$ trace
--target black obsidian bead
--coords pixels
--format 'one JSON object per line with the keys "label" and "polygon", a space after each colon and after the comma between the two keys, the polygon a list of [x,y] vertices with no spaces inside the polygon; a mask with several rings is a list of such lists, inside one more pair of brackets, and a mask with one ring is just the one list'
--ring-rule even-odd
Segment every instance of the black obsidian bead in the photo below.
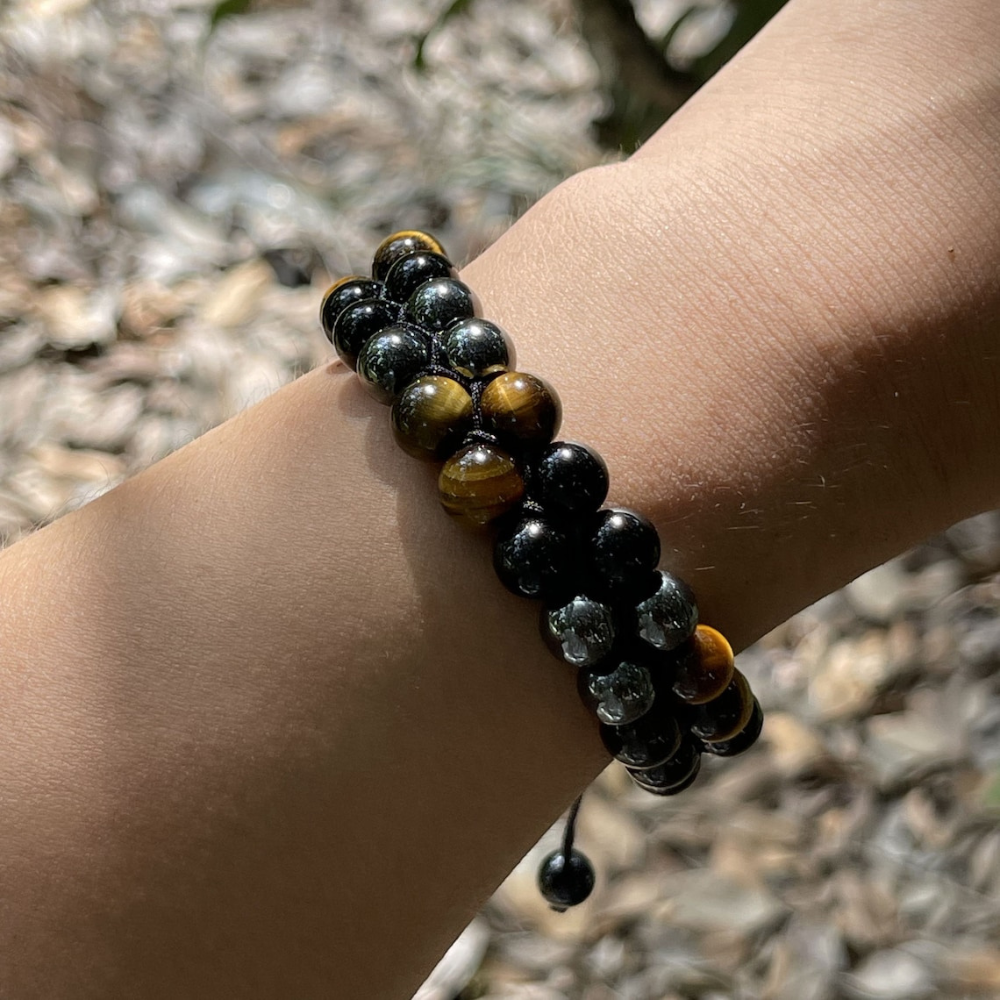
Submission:
{"label": "black obsidian bead", "polygon": [[588,859],[577,850],[572,848],[568,857],[560,850],[553,852],[544,859],[538,872],[538,885],[541,893],[554,910],[561,911],[581,903],[592,893],[595,881],[594,869]]}
{"label": "black obsidian bead", "polygon": [[653,705],[655,694],[653,680],[647,667],[633,660],[615,657],[610,663],[606,662],[591,668],[582,668],[578,674],[578,690],[585,705],[595,712],[600,721],[612,726],[624,725],[635,722],[647,713]]}
{"label": "black obsidian bead", "polygon": [[427,251],[447,257],[447,255],[439,242],[429,234],[414,230],[406,230],[392,234],[381,243],[374,254],[372,272],[374,278],[381,281],[385,279],[392,265],[402,256],[417,251]]}
{"label": "black obsidian bead", "polygon": [[517,595],[530,598],[549,598],[565,592],[567,580],[573,569],[573,552],[569,536],[559,525],[543,517],[532,515],[515,520],[500,527],[494,546],[494,568],[503,585]]}
{"label": "black obsidian bead", "polygon": [[689,731],[702,742],[707,743],[731,740],[749,724],[755,700],[746,679],[739,670],[734,670],[732,681],[719,697],[691,708],[689,719]]}
{"label": "black obsidian bead", "polygon": [[453,323],[475,316],[479,308],[477,299],[471,289],[461,281],[453,278],[437,278],[421,284],[413,293],[406,304],[406,313],[413,322],[431,331],[443,331]]}
{"label": "black obsidian bead", "polygon": [[666,651],[676,648],[693,634],[698,622],[698,611],[693,592],[685,582],[662,570],[655,570],[655,590],[648,596],[639,601],[636,606],[636,627],[638,636],[655,649]]}
{"label": "black obsidian bead", "polygon": [[333,332],[336,321],[340,314],[347,306],[364,299],[374,299],[380,297],[381,285],[377,282],[364,277],[350,276],[339,280],[330,287],[324,295],[321,305],[320,314],[322,327],[328,338],[333,342]]}
{"label": "black obsidian bead", "polygon": [[578,595],[556,608],[543,608],[540,619],[541,630],[543,637],[555,653],[571,665],[582,668],[596,665],[610,653],[615,639],[614,615],[609,607],[584,595]]}
{"label": "black obsidian bead", "polygon": [[341,311],[334,325],[332,343],[339,357],[352,369],[356,369],[358,357],[368,340],[376,334],[396,323],[398,316],[398,309],[386,301],[377,299],[366,299],[351,303]]}
{"label": "black obsidian bead", "polygon": [[695,780],[700,770],[701,762],[700,748],[693,739],[685,738],[675,755],[662,765],[649,769],[627,769],[634,782],[640,787],[647,791],[664,796],[677,794],[689,787]]}
{"label": "black obsidian bead", "polygon": [[425,282],[437,278],[457,278],[458,272],[444,256],[427,251],[414,251],[398,258],[390,268],[385,279],[385,296],[392,301],[401,304],[406,303],[417,288]]}
{"label": "black obsidian bead", "polygon": [[395,325],[369,338],[358,357],[357,370],[362,382],[375,398],[384,403],[391,404],[411,381],[428,365],[430,358],[430,339],[420,331]]}
{"label": "black obsidian bead", "polygon": [[529,495],[547,509],[573,514],[595,512],[606,499],[609,486],[609,478],[606,463],[597,452],[585,445],[566,441],[557,441],[546,447],[532,464],[529,491]]}
{"label": "black obsidian bead", "polygon": [[624,508],[613,507],[598,510],[589,526],[589,544],[586,551],[597,590],[603,594],[619,594],[637,586],[640,581],[645,585],[651,572],[656,566],[660,557],[660,543],[654,525],[640,514]]}
{"label": "black obsidian bead", "polygon": [[497,325],[486,320],[475,317],[458,322],[449,327],[442,341],[448,365],[459,373],[467,377],[476,377],[504,370],[515,365],[515,355],[513,346],[506,334]]}
{"label": "black obsidian bead", "polygon": [[758,701],[754,697],[754,706],[748,724],[737,734],[729,740],[706,743],[702,743],[702,751],[721,757],[732,757],[743,753],[756,743],[762,731],[764,716]]}
{"label": "black obsidian bead", "polygon": [[680,747],[682,736],[677,720],[670,710],[669,702],[662,700],[658,696],[654,701],[652,708],[635,722],[630,724],[615,726],[601,723],[600,734],[605,747],[614,758],[631,768],[640,769],[656,767],[673,757]]}

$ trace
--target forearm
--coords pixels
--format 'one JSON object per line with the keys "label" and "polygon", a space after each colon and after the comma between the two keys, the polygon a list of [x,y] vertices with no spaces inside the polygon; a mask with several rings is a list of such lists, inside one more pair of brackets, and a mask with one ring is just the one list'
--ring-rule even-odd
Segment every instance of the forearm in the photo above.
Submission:
{"label": "forearm", "polygon": [[[412,461],[391,442],[385,409],[368,399],[344,369],[322,367],[83,509],[12,548],[0,558],[6,721],[0,762],[4,859],[0,993],[16,996],[286,996],[405,997],[483,898],[606,759],[568,673],[540,647],[533,607],[506,593],[493,576],[485,539],[459,529],[436,505],[433,470]],[[611,499],[655,517],[668,565],[693,583],[706,620],[732,635],[738,647],[860,570],[997,498],[995,359],[999,241],[996,124],[976,132],[983,157],[959,156],[943,182],[915,176],[888,189],[877,171],[827,172],[774,98],[766,37],[633,163],[583,176],[547,198],[465,273],[492,317],[512,332],[522,369],[548,377],[565,403],[564,436],[593,444],[612,469]],[[736,72],[755,72],[761,140],[747,123],[741,162],[711,122],[742,101]],[[865,233],[902,233],[885,254],[858,266]],[[894,105],[884,120],[908,135],[928,98],[914,90],[909,116]],[[931,246],[924,192],[948,221],[944,247]],[[812,27],[792,11],[775,27],[808,44]],[[846,132],[829,136],[827,153],[851,154]]]}

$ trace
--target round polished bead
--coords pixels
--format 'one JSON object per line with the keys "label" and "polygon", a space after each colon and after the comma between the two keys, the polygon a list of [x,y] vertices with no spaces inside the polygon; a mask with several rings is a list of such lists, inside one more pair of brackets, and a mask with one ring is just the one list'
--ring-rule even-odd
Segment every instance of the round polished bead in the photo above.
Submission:
{"label": "round polished bead", "polygon": [[657,697],[651,709],[632,724],[614,726],[602,723],[600,727],[600,735],[606,749],[617,760],[632,768],[641,769],[659,766],[675,755],[681,745],[682,733],[675,717]]}
{"label": "round polished bead", "polygon": [[405,388],[392,406],[391,423],[396,441],[409,455],[428,460],[444,460],[460,446],[463,438],[472,425],[473,413],[473,401],[467,390],[455,380],[442,376],[431,375],[418,378]]}
{"label": "round polished bead", "polygon": [[335,323],[340,314],[347,306],[364,299],[376,299],[381,291],[381,284],[367,278],[356,276],[349,276],[339,280],[327,289],[322,301],[320,311],[321,324],[328,338],[332,342]]}
{"label": "round polished bead", "polygon": [[733,679],[734,671],[734,655],[730,644],[720,632],[706,625],[698,625],[688,642],[678,650],[672,685],[673,693],[683,701],[696,705],[707,703],[721,696]]}
{"label": "round polished bead", "polygon": [[693,592],[685,582],[662,570],[654,572],[656,589],[648,596],[639,601],[636,606],[636,633],[653,648],[663,651],[669,651],[679,646],[692,635],[697,625],[698,611]]}
{"label": "round polished bead", "polygon": [[554,389],[546,382],[537,376],[519,372],[506,372],[493,379],[483,391],[480,402],[484,429],[495,434],[502,444],[515,450],[525,446],[544,445],[551,441],[561,422],[561,403]]}
{"label": "round polished bead", "polygon": [[589,513],[597,510],[606,498],[609,486],[609,478],[606,463],[598,453],[585,445],[573,442],[559,441],[551,444],[542,451],[532,467],[531,494],[544,508],[572,514]]}
{"label": "round polished bead", "polygon": [[425,282],[437,278],[457,278],[458,272],[443,255],[426,251],[416,251],[400,256],[390,268],[385,279],[385,296],[396,303],[406,303],[417,288]]}
{"label": "round polished bead", "polygon": [[437,278],[421,284],[413,293],[406,304],[407,315],[417,324],[431,331],[442,331],[458,321],[474,317],[479,310],[478,302],[472,290],[462,282],[453,278]]}
{"label": "round polished bead", "polygon": [[637,585],[637,581],[645,581],[660,559],[660,543],[654,525],[640,514],[624,508],[613,507],[599,510],[594,516],[590,529],[588,554],[597,587],[607,593],[621,592]]}
{"label": "round polished bead", "polygon": [[467,377],[476,377],[502,371],[513,365],[515,356],[513,346],[505,333],[494,323],[475,317],[458,322],[449,327],[442,342],[448,365],[459,373]]}
{"label": "round polished bead", "polygon": [[538,873],[538,884],[541,894],[550,904],[553,909],[561,912],[568,908],[582,903],[592,892],[595,882],[595,872],[589,860],[580,852],[571,848],[568,858],[561,849],[551,853],[544,858]]}
{"label": "round polished bead", "polygon": [[524,490],[523,480],[511,456],[497,446],[477,441],[460,449],[445,462],[439,477],[439,492],[441,504],[447,512],[476,524],[484,524],[498,517],[514,506],[522,497]]}
{"label": "round polished bead", "polygon": [[578,689],[582,700],[597,716],[601,722],[614,726],[623,725],[635,722],[648,712],[652,706],[655,696],[652,677],[646,666],[628,659],[612,661],[613,669],[607,671],[608,664],[600,664],[593,668],[583,668],[578,675]]}
{"label": "round polished bead", "polygon": [[733,678],[721,695],[711,701],[694,707],[691,715],[689,727],[692,734],[705,743],[725,741],[731,740],[748,725],[753,711],[754,697],[746,679],[739,670],[734,670]]}
{"label": "round polished bead", "polygon": [[540,623],[543,637],[557,655],[572,665],[581,668],[594,666],[609,654],[614,644],[615,630],[613,613],[609,607],[584,595],[577,595],[571,600],[557,607],[543,609]]}
{"label": "round polished bead", "polygon": [[727,757],[737,756],[747,750],[756,743],[762,731],[764,718],[762,709],[755,697],[750,720],[742,730],[729,740],[703,743],[703,750],[716,756]]}
{"label": "round polished bead", "polygon": [[357,370],[362,382],[375,398],[386,404],[392,403],[404,389],[430,361],[430,342],[424,333],[409,328],[396,326],[386,329],[370,338],[362,349],[358,357]]}
{"label": "round polished bead", "polygon": [[375,251],[373,262],[373,277],[378,280],[384,280],[393,264],[401,257],[415,251],[428,251],[446,257],[448,256],[439,242],[435,238],[424,232],[413,230],[406,230],[392,234],[384,240]]}
{"label": "round polished bead", "polygon": [[676,795],[692,785],[697,776],[701,765],[701,754],[698,745],[691,739],[685,738],[674,756],[665,763],[650,769],[627,769],[635,784],[644,790],[660,795]]}
{"label": "round polished bead", "polygon": [[339,357],[352,369],[356,369],[358,357],[367,342],[376,334],[392,326],[397,321],[398,311],[391,303],[377,299],[365,299],[348,304],[340,313],[334,325],[333,336],[333,345]]}
{"label": "round polished bead", "polygon": [[501,528],[494,545],[494,568],[503,585],[517,595],[532,598],[549,598],[564,592],[573,569],[573,552],[569,536],[559,525],[543,517],[534,515],[521,518]]}

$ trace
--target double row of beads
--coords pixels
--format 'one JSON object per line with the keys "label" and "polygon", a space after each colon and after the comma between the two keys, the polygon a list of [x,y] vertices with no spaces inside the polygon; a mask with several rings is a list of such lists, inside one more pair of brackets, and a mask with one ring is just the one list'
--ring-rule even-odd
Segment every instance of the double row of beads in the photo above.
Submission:
{"label": "double row of beads", "polygon": [[[514,349],[501,328],[479,317],[479,304],[431,235],[405,230],[386,239],[375,253],[371,277],[348,276],[328,289],[321,307],[322,325],[338,354],[377,399],[390,405],[393,434],[403,450],[416,457],[443,463],[439,477],[440,501],[448,513],[494,530],[494,567],[501,582],[516,595],[542,600],[540,631],[554,653],[577,670],[579,696],[598,718],[601,739],[610,754],[624,765],[636,785],[657,795],[674,795],[690,786],[698,775],[703,753],[732,757],[751,747],[761,732],[763,714],[722,633],[699,622],[695,597],[685,582],[658,567],[661,543],[650,520],[622,507],[602,507],[609,488],[606,463],[592,448],[572,441],[553,441],[562,419],[557,392],[542,378],[514,370]],[[541,890],[554,909],[580,903],[591,892],[595,873],[586,858],[572,847],[572,820],[563,847],[545,858],[538,878]]]}

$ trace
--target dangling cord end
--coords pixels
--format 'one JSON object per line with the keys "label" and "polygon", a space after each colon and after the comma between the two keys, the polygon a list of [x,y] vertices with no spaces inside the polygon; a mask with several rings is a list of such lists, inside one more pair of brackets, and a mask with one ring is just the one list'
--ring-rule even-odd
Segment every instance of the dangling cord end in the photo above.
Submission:
{"label": "dangling cord end", "polygon": [[541,893],[554,911],[561,912],[584,901],[590,894],[594,886],[595,874],[590,861],[580,852],[574,849],[575,825],[583,797],[582,793],[574,802],[568,815],[564,834],[562,849],[551,853],[543,860],[538,873],[538,883]]}

